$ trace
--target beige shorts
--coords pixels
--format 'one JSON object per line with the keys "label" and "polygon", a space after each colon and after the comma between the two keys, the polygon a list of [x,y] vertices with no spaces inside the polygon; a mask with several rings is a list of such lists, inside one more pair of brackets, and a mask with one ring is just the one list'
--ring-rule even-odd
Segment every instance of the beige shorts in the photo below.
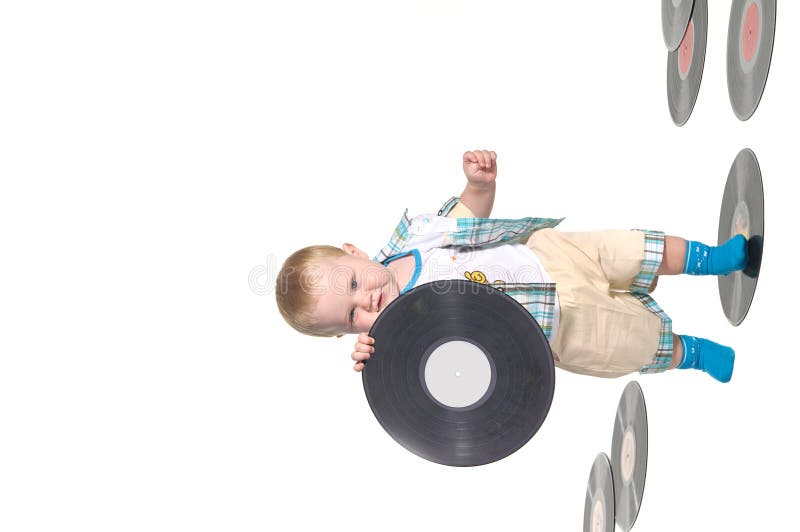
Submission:
{"label": "beige shorts", "polygon": [[655,274],[663,256],[664,235],[660,232],[623,230],[570,233],[548,228],[533,233],[527,242],[556,284],[560,310],[559,324],[551,345],[556,365],[572,372],[603,377],[615,377],[638,371],[645,373],[666,370],[671,362],[672,346],[671,320],[647,294],[655,287]]}

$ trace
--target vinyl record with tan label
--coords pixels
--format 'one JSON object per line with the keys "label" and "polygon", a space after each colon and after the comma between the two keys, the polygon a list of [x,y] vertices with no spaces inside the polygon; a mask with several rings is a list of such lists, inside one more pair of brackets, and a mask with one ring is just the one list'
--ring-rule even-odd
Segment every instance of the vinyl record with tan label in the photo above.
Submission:
{"label": "vinyl record with tan label", "polygon": [[688,121],[697,99],[700,88],[704,67],[708,28],[708,13],[707,0],[695,0],[692,15],[678,48],[668,54],[667,77],[667,88],[668,104],[671,117],[674,123],[680,127]]}
{"label": "vinyl record with tan label", "polygon": [[591,470],[586,492],[583,531],[588,532],[614,532],[615,512],[614,490],[611,466],[608,456],[601,452],[596,456]]}
{"label": "vinyl record with tan label", "polygon": [[363,369],[363,384],[370,407],[381,425],[399,444],[418,456],[437,463],[454,466],[477,466],[500,460],[521,448],[539,429],[548,413],[554,393],[555,378],[552,354],[544,333],[528,311],[513,298],[490,285],[466,280],[445,280],[420,285],[391,302],[378,317],[369,333],[375,340],[375,350]]}
{"label": "vinyl record with tan label", "polygon": [[646,408],[641,388],[636,381],[632,381],[625,387],[618,406],[613,433],[611,461],[614,484],[616,523],[623,531],[627,532],[633,525],[639,513],[645,485],[648,451],[648,432]]}
{"label": "vinyl record with tan label", "polygon": [[746,121],[752,116],[759,104],[765,88],[770,67],[775,35],[776,19],[776,0],[733,0],[729,22],[727,46],[727,76],[730,101],[735,114],[741,120]]}
{"label": "vinyl record with tan label", "polygon": [[744,270],[718,277],[720,299],[725,315],[732,325],[739,325],[747,314],[753,300],[760,270],[764,241],[764,195],[761,171],[755,155],[750,149],[744,149],[739,152],[730,169],[722,199],[718,232],[718,245],[723,244],[736,234],[743,234],[747,239],[748,262]]}

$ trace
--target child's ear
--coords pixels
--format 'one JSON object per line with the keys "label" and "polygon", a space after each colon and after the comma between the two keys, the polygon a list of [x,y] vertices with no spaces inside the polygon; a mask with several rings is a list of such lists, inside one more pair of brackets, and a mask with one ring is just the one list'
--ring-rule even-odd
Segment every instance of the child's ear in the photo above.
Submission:
{"label": "child's ear", "polygon": [[369,259],[369,256],[362,250],[350,243],[343,243],[342,248],[348,255],[352,255],[357,257]]}

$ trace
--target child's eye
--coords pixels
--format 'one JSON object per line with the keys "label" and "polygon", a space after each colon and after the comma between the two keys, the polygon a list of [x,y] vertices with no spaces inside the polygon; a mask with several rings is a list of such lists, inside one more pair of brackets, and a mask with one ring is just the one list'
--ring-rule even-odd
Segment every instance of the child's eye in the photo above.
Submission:
{"label": "child's eye", "polygon": [[[354,321],[355,308],[353,308],[350,313],[350,318],[349,316],[351,326],[353,325]],[[354,276],[351,281],[351,289],[354,290],[357,288],[357,284],[355,276]]]}

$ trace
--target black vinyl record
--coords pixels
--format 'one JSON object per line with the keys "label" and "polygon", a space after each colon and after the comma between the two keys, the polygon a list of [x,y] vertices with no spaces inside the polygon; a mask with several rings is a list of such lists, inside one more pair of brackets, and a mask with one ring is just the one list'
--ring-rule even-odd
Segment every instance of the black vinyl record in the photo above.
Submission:
{"label": "black vinyl record", "polygon": [[727,46],[727,74],[729,97],[735,115],[742,121],[748,120],[758,107],[764,91],[770,67],[774,43],[776,20],[776,0],[733,0],[729,22]]}
{"label": "black vinyl record", "polygon": [[678,48],[668,54],[667,77],[667,92],[669,109],[672,120],[676,125],[681,126],[687,122],[692,112],[699,93],[704,67],[708,29],[708,11],[707,0],[695,0],[691,18]]}
{"label": "black vinyl record", "polygon": [[671,52],[676,50],[684,35],[692,12],[694,0],[662,0],[662,28],[664,40],[668,50]]}
{"label": "black vinyl record", "polygon": [[477,466],[500,460],[521,448],[539,429],[547,415],[553,398],[555,381],[554,364],[548,341],[538,324],[524,307],[511,297],[489,285],[466,280],[447,280],[429,283],[416,287],[394,301],[378,316],[369,333],[375,340],[375,350],[363,369],[363,384],[370,407],[383,428],[401,445],[418,456],[437,463],[454,466]]}
{"label": "black vinyl record", "polygon": [[720,298],[724,312],[730,323],[736,326],[742,322],[747,314],[753,299],[760,270],[764,238],[764,196],[761,172],[755,155],[750,149],[743,149],[737,156],[730,169],[722,199],[718,232],[718,244],[721,245],[736,234],[743,234],[747,239],[748,264],[743,271],[737,271],[718,278]]}

